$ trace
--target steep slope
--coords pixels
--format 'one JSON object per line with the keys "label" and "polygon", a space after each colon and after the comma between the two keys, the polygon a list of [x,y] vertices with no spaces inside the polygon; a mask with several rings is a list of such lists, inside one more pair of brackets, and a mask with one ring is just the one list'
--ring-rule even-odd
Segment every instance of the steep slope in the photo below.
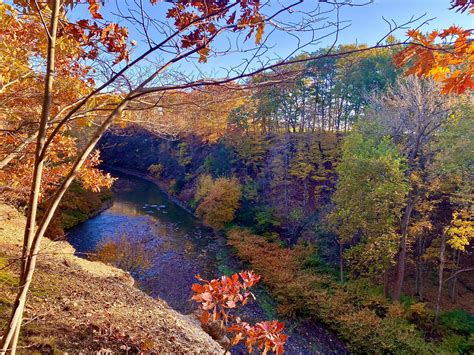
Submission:
{"label": "steep slope", "polygon": [[[133,286],[133,279],[125,272],[101,263],[88,261],[74,256],[74,249],[66,242],[45,240],[26,309],[21,342],[22,349],[46,351],[56,350],[74,353],[81,351],[102,351],[122,352],[153,351],[159,353],[222,353],[223,349],[215,342],[191,319],[171,309],[164,301],[152,298]],[[15,290],[17,265],[14,259],[20,254],[22,229],[26,219],[15,210],[5,205],[0,205],[0,317],[2,330],[8,317]]]}

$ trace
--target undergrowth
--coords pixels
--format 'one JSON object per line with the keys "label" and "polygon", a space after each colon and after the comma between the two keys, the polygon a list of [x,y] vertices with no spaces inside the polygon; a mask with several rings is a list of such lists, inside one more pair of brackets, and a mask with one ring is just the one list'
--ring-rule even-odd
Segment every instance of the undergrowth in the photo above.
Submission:
{"label": "undergrowth", "polygon": [[398,305],[384,298],[380,287],[374,287],[369,280],[352,280],[342,284],[338,283],[332,272],[325,272],[326,267],[315,255],[315,246],[298,244],[291,249],[269,241],[264,237],[253,234],[242,228],[235,228],[227,232],[229,244],[233,246],[241,259],[250,263],[252,268],[259,273],[278,303],[278,313],[288,316],[302,316],[321,322],[337,333],[348,345],[351,351],[358,353],[383,353],[446,354],[469,353],[474,351],[473,331],[474,325],[474,318],[466,312],[459,311],[444,313],[436,337],[432,336],[433,312],[423,304],[408,298]]}

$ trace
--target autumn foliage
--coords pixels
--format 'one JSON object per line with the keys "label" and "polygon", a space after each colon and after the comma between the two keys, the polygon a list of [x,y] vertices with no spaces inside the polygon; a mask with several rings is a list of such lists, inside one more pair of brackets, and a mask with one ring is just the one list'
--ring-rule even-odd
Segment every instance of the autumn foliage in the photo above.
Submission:
{"label": "autumn foliage", "polygon": [[[256,44],[260,43],[264,29],[264,19],[260,12],[260,0],[245,0],[233,2],[228,0],[198,1],[192,1],[182,0],[175,2],[175,6],[167,12],[167,17],[173,19],[175,27],[184,32],[181,41],[181,48],[197,48],[200,56],[199,61],[206,62],[209,51],[209,43],[220,32],[218,22],[224,22],[226,27],[231,28],[235,31],[240,31],[245,28],[249,29],[246,39],[249,39],[255,31]],[[157,3],[157,0],[152,0],[153,5]],[[207,21],[202,21],[203,17]]]}
{"label": "autumn foliage", "polygon": [[456,250],[465,251],[470,244],[472,239],[474,239],[474,213],[466,208],[465,210],[460,211],[456,211],[453,213],[453,217],[450,224],[446,229],[446,233],[449,237],[448,243],[452,248]]}
{"label": "autumn foliage", "polygon": [[214,143],[227,134],[229,130],[227,118],[230,112],[244,102],[243,96],[249,94],[237,85],[228,85],[228,87],[214,87],[202,88],[186,91],[174,91],[154,96],[152,97],[161,103],[158,108],[152,108],[135,112],[131,120],[140,122],[140,126],[160,136],[182,137],[192,135],[196,136],[205,142]]}
{"label": "autumn foliage", "polygon": [[203,310],[201,321],[205,324],[210,318],[214,321],[222,319],[226,324],[228,320],[227,310],[236,308],[238,304],[246,305],[250,296],[254,297],[252,293],[247,290],[260,281],[260,276],[257,275],[250,271],[245,271],[238,274],[234,274],[230,277],[224,275],[218,279],[214,279],[210,281],[202,279],[198,274],[195,278],[204,284],[193,284],[192,289],[196,294],[191,298],[200,303]]}
{"label": "autumn foliage", "polygon": [[[407,309],[378,294],[370,294],[370,285],[363,275],[378,281],[380,269],[389,272],[399,244],[399,268],[394,299],[400,301],[405,270],[406,251],[416,251],[417,282],[423,274],[425,240],[435,247],[441,234],[438,301],[443,287],[444,259],[453,263],[453,296],[462,253],[468,250],[473,230],[468,194],[461,191],[462,175],[452,174],[454,192],[442,192],[445,203],[430,203],[428,186],[450,175],[431,177],[432,139],[449,126],[450,112],[426,95],[414,96],[416,86],[394,92],[388,88],[399,74],[390,61],[395,45],[390,35],[383,49],[375,51],[360,45],[334,46],[308,55],[299,44],[291,63],[261,60],[266,56],[265,23],[292,35],[321,30],[312,26],[320,7],[314,11],[294,9],[300,0],[271,14],[270,5],[256,0],[166,0],[163,21],[145,12],[141,1],[135,1],[136,9],[128,8],[129,16],[100,10],[107,1],[93,0],[34,1],[14,0],[7,5],[0,0],[0,137],[0,190],[2,197],[28,206],[18,292],[1,346],[3,351],[15,352],[27,297],[42,239],[70,185],[77,177],[85,188],[95,191],[111,185],[112,179],[98,169],[101,159],[94,147],[111,125],[126,123],[127,109],[143,127],[159,135],[194,135],[202,142],[223,144],[210,159],[200,163],[193,160],[186,143],[182,142],[176,155],[183,182],[193,184],[201,173],[193,205],[205,224],[219,230],[233,221],[238,213],[246,209],[248,225],[256,221],[273,242],[240,229],[229,233],[231,245],[264,277],[286,316],[307,315],[334,329],[356,352],[382,352],[431,353],[437,347],[426,340],[426,322],[412,321],[415,317],[429,319],[421,304]],[[426,34],[414,29],[407,32],[412,42],[394,57],[397,67],[408,67],[406,74],[441,81],[444,93],[462,94],[474,88],[474,30],[453,26]],[[282,322],[260,322],[253,326],[229,315],[230,310],[247,303],[252,295],[249,290],[261,278],[249,271],[193,285],[194,299],[202,305],[202,323],[219,322],[234,334],[233,345],[244,340],[250,352],[256,346],[264,351],[282,352],[286,338]],[[297,243],[308,236],[319,237],[319,218],[326,212],[317,205],[332,201],[339,213],[335,222],[341,248],[344,243],[349,247],[354,280],[338,284],[328,274],[314,274],[306,264],[315,253],[313,244]],[[253,53],[253,58],[227,70],[227,77],[219,79],[183,74],[176,64],[186,61],[204,62],[231,52]],[[332,133],[354,130],[353,123],[361,118],[369,119],[366,108],[370,106],[384,116],[385,139],[376,142],[361,136],[352,147],[349,139]],[[134,255],[121,255],[121,248],[145,252],[123,240],[121,247],[110,242],[102,247],[110,261],[130,270],[139,259]],[[248,50],[237,41],[227,49],[212,48],[212,43],[222,32],[237,33],[236,38],[255,38],[256,48]],[[473,15],[474,0],[451,0],[452,10]],[[140,25],[131,31],[150,47],[134,56],[135,43],[123,23]],[[437,207],[443,210],[449,218],[435,227],[424,214]],[[391,97],[375,106],[368,101],[366,93],[388,91]],[[157,179],[171,174],[159,160],[149,170]],[[296,22],[278,20],[278,14],[301,13],[300,30]],[[68,16],[81,5],[88,7],[83,19]],[[339,163],[338,137],[347,141]],[[232,167],[234,156],[242,162],[239,168]],[[423,110],[432,104],[443,112]],[[271,85],[278,76],[288,82]],[[243,94],[243,83],[255,88]],[[451,250],[451,258],[445,258],[446,243]],[[146,6],[158,5],[158,0],[148,0]],[[441,212],[433,211],[433,220],[440,219]],[[192,177],[191,170],[195,164],[200,170]],[[37,213],[40,204],[46,204],[44,213]],[[155,27],[154,35],[147,34],[147,28]],[[328,138],[315,139],[317,131]],[[410,122],[414,116],[427,121]],[[405,102],[420,104],[405,108]],[[283,247],[284,239],[294,247]],[[332,196],[336,179],[338,192]],[[422,87],[433,81],[419,81]],[[401,163],[406,157],[408,170]],[[463,194],[463,203],[455,202]],[[395,128],[398,116],[402,123]]]}
{"label": "autumn foliage", "polygon": [[252,353],[252,349],[255,343],[259,349],[262,349],[264,354],[270,350],[275,352],[277,354],[282,354],[284,349],[284,344],[288,337],[282,333],[285,323],[274,320],[272,321],[268,321],[260,322],[253,326],[245,322],[243,322],[233,325],[229,329],[228,331],[236,333],[233,344],[238,344],[241,339],[245,339],[245,343],[249,353]]}
{"label": "autumn foliage", "polygon": [[[39,70],[37,62],[43,59],[48,44],[41,34],[41,25],[33,20],[33,16],[22,16],[12,7],[6,4],[0,3],[0,35],[2,39],[2,45],[0,49],[0,139],[1,143],[0,156],[0,189],[3,199],[16,204],[24,205],[30,192],[34,166],[37,129],[37,117],[43,102],[43,75]],[[90,92],[91,88],[87,75],[90,69],[81,62],[82,56],[77,40],[72,36],[64,33],[57,38],[62,50],[58,53],[56,67],[57,77],[56,86],[52,94],[51,119],[46,133],[51,134],[58,121],[63,117],[64,109],[74,104],[81,96]],[[61,134],[51,137],[50,149],[44,157],[45,161],[40,196],[41,200],[54,190],[71,167],[81,148],[81,141],[73,131],[90,125],[96,116],[89,113],[79,116],[68,125],[57,131]],[[80,172],[80,180],[85,188],[96,191],[103,187],[110,187],[112,180],[110,176],[102,173],[96,168],[100,163],[99,151],[95,151],[86,161]]]}
{"label": "autumn foliage", "polygon": [[229,243],[235,248],[239,257],[250,264],[265,280],[266,285],[279,304],[278,313],[295,316],[302,315],[324,324],[338,334],[347,344],[352,353],[417,353],[421,354],[438,353],[454,353],[453,338],[458,337],[459,345],[465,339],[454,334],[447,328],[441,329],[446,336],[445,341],[433,342],[426,339],[432,328],[431,324],[433,315],[423,303],[411,302],[405,305],[394,304],[382,295],[379,289],[375,288],[367,279],[362,278],[343,284],[339,283],[327,273],[320,272],[311,266],[311,246],[306,246],[302,243],[290,248],[283,247],[277,243],[269,241],[242,228],[235,228],[228,232]]}
{"label": "autumn foliage", "polygon": [[288,337],[282,333],[284,328],[284,324],[275,320],[260,322],[253,326],[246,322],[241,321],[239,317],[234,317],[229,315],[229,311],[241,305],[246,305],[250,297],[256,298],[248,289],[260,281],[260,276],[250,271],[243,271],[238,274],[236,273],[229,277],[224,275],[219,278],[208,281],[203,279],[198,275],[196,277],[201,283],[197,284],[193,284],[192,289],[195,294],[192,299],[200,304],[202,312],[200,319],[202,324],[206,326],[209,322],[220,323],[221,328],[229,332],[236,333],[230,344],[237,345],[240,341],[244,340],[249,353],[253,353],[253,347],[256,346],[265,354],[270,350],[282,355],[285,342]]}
{"label": "autumn foliage", "polygon": [[200,198],[203,196],[196,210],[198,216],[202,218],[205,224],[217,229],[221,228],[227,223],[231,222],[235,218],[235,213],[239,206],[239,201],[241,194],[241,188],[239,182],[236,178],[219,177],[214,182],[210,176],[205,176],[200,181],[201,186],[198,187],[198,192],[197,197]]}
{"label": "autumn foliage", "polygon": [[[32,1],[14,0],[11,7],[0,2],[1,27],[0,34],[9,44],[5,49],[2,42],[0,75],[0,129],[2,141],[8,139],[8,146],[0,154],[0,190],[6,190],[20,186],[24,201],[28,200],[26,225],[22,251],[19,287],[11,318],[1,339],[2,354],[8,350],[15,354],[21,326],[24,308],[42,239],[64,195],[75,178],[82,177],[84,186],[96,190],[111,183],[110,176],[102,175],[96,168],[99,162],[98,154],[93,152],[98,140],[112,124],[120,121],[136,94],[143,94],[145,87],[159,77],[168,66],[198,53],[200,62],[206,61],[212,40],[223,31],[239,32],[248,29],[248,39],[256,30],[256,42],[259,43],[263,33],[264,23],[258,0],[233,2],[225,1],[172,1],[166,16],[170,20],[166,25],[170,30],[157,30],[166,37],[161,44],[151,45],[150,38],[146,35],[151,48],[130,62],[130,49],[137,41],[128,41],[128,29],[119,24],[117,18],[125,18],[121,13],[112,20],[105,19],[100,11],[105,2],[97,0]],[[119,89],[111,89],[127,70],[155,52],[163,51],[162,46],[176,48],[175,56],[163,67],[161,63],[145,78],[140,78],[137,85],[128,85]],[[38,205],[48,187],[51,187],[50,198],[44,215],[36,228]],[[88,11],[77,19],[68,15],[83,4],[88,5]],[[10,63],[18,59],[12,71],[8,74]],[[124,62],[117,71],[111,67]],[[173,43],[176,37],[180,37],[181,43]],[[148,4],[157,5],[157,0],[151,0]],[[147,21],[155,22],[147,14]],[[140,6],[143,21],[144,11]],[[148,92],[157,92],[156,87]],[[28,180],[32,186],[28,190]],[[98,78],[101,84],[95,85]]]}
{"label": "autumn foliage", "polygon": [[[424,35],[420,30],[411,30],[407,32],[413,43],[397,54],[394,58],[396,64],[400,66],[408,65],[407,75],[415,74],[421,77],[431,77],[443,83],[443,92],[461,94],[467,90],[474,88],[474,42],[472,29],[465,29],[454,25],[441,31],[436,30]],[[453,0],[451,9],[455,9],[459,12],[465,12],[469,10],[469,14],[474,14],[474,2],[471,0]]]}

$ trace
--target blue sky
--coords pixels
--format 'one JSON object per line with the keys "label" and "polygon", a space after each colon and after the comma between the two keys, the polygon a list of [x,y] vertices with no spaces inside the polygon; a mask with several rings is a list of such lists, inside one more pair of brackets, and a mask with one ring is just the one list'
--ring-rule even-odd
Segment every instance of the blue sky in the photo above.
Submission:
{"label": "blue sky", "polygon": [[[457,24],[467,28],[474,28],[473,15],[461,14],[449,10],[450,0],[376,0],[371,4],[361,7],[343,7],[340,13],[340,20],[350,21],[350,27],[341,32],[338,40],[338,44],[359,43],[374,44],[388,32],[388,26],[383,17],[389,20],[394,20],[399,24],[406,22],[413,16],[418,17],[426,13],[425,20],[433,18],[430,22],[421,28],[425,31],[445,28],[453,24]],[[181,64],[181,69],[188,72],[202,71],[207,76],[222,75],[226,68],[240,64],[246,55],[239,53],[210,59],[207,64],[196,64],[196,60]],[[268,60],[285,56],[292,52],[295,47],[295,40],[287,34],[275,32],[270,38],[269,43],[272,48],[265,56]],[[149,8],[150,13],[161,19],[170,4],[158,3],[158,5]],[[313,52],[319,48],[328,46],[333,43],[335,37],[330,37],[304,49],[308,52]],[[303,3],[301,9],[313,7],[317,0],[308,0]],[[213,45],[219,49],[227,44],[227,40],[222,39]],[[404,38],[406,30],[400,30],[394,34],[399,38]],[[138,44],[137,52],[146,49],[146,45]],[[270,0],[270,6],[279,3],[275,0]],[[365,0],[352,0],[356,3],[361,3]],[[251,47],[253,43],[249,41],[247,48]],[[289,1],[281,0],[281,3],[285,4]],[[131,39],[135,33],[131,31]],[[289,15],[282,18],[287,19]],[[271,12],[272,8],[266,11]]]}
{"label": "blue sky", "polygon": [[[407,22],[412,16],[417,17],[426,14],[424,20],[433,19],[422,27],[423,31],[429,31],[433,29],[442,29],[454,24],[460,25],[466,28],[474,28],[473,15],[461,14],[449,10],[450,4],[449,0],[376,0],[371,4],[361,7],[345,7],[341,9],[340,19],[350,21],[350,27],[341,32],[338,40],[338,44],[359,43],[374,44],[387,33],[389,28],[383,17],[388,20],[394,20],[399,24]],[[282,33],[275,33],[272,37],[273,52],[268,54],[268,58],[284,57],[295,48],[290,44],[295,41]],[[197,66],[204,71],[214,70],[218,73],[222,71],[219,68],[240,63],[241,57],[237,55],[226,57],[222,57],[210,60],[209,64]],[[330,37],[318,44],[304,49],[310,53],[319,48],[331,45],[335,37]],[[405,38],[406,29],[395,32],[396,37],[401,39]],[[305,3],[310,3],[317,0],[311,0]]]}
{"label": "blue sky", "polygon": [[[453,24],[457,24],[467,28],[474,28],[474,15],[461,14],[448,10],[450,6],[450,0],[376,0],[371,4],[361,7],[343,7],[340,13],[340,20],[350,21],[350,27],[341,32],[337,44],[362,43],[373,45],[388,32],[388,26],[383,19],[394,20],[399,24],[408,21],[412,16],[416,17],[426,14],[425,19],[434,18],[427,24],[421,28],[425,31],[445,28]],[[181,63],[179,67],[180,71],[193,75],[200,72],[206,76],[223,76],[227,68],[240,64],[250,54],[234,53],[235,54],[210,58],[208,64],[198,64],[196,59]],[[296,39],[283,32],[274,32],[268,42],[271,49],[263,56],[263,60],[274,60],[278,58],[283,58],[292,53],[296,46]],[[101,11],[106,19],[114,21],[113,14],[117,6],[126,13],[129,3],[133,4],[133,0],[109,0],[106,5]],[[157,6],[148,6],[147,11],[150,16],[164,21],[166,12],[169,7],[170,3],[158,2]],[[141,36],[136,30],[130,27],[130,40],[137,40],[138,45],[132,54],[132,58],[147,49],[146,43],[140,40]],[[334,42],[334,37],[332,36],[303,49],[307,52],[313,52],[319,48],[326,47]],[[87,17],[87,4],[76,7],[69,15],[72,18],[82,18]],[[221,49],[226,47],[228,38],[235,40],[235,35],[230,35],[230,37],[222,38],[214,44],[214,49]],[[289,4],[289,0],[269,0],[268,13],[273,12],[278,3]],[[301,11],[314,7],[318,0],[306,0],[300,7]],[[298,19],[298,15],[283,15],[282,20]],[[402,30],[395,33],[398,38],[403,40],[406,30]],[[164,59],[163,54],[152,59],[153,63]],[[243,48],[253,47],[253,41],[248,41]],[[355,3],[361,3],[368,0],[351,0]],[[322,8],[329,8],[329,4],[321,4]],[[324,23],[332,19],[327,17],[320,23]],[[159,41],[160,35],[155,33],[154,38]],[[266,28],[265,34],[270,33],[270,28]],[[259,67],[258,62],[252,67]],[[300,36],[303,40],[306,36]]]}
{"label": "blue sky", "polygon": [[[470,28],[474,27],[474,15],[459,14],[454,11],[449,11],[449,0],[375,0],[374,3],[363,7],[347,9],[344,14],[344,17],[352,20],[352,27],[341,35],[341,43],[354,42],[357,40],[364,43],[373,44],[385,33],[387,26],[382,17],[389,19],[393,19],[400,23],[406,21],[413,15],[417,16],[427,14],[426,18],[436,18],[423,28],[427,31],[433,29],[440,29],[445,28],[453,24],[457,24],[466,28]],[[402,37],[404,33],[401,31],[397,36]]]}

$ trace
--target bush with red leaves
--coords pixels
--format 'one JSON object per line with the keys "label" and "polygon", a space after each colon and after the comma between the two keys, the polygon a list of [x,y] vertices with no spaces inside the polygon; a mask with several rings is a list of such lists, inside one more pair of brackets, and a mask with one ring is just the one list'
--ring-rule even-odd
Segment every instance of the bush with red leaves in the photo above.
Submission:
{"label": "bush with red leaves", "polygon": [[208,281],[203,279],[198,275],[196,277],[201,283],[192,284],[192,289],[196,294],[191,298],[200,304],[202,312],[200,320],[203,325],[213,322],[220,322],[220,327],[227,331],[235,334],[230,345],[235,345],[244,340],[249,353],[252,353],[255,345],[265,354],[269,351],[273,351],[277,354],[282,354],[288,336],[282,333],[284,328],[284,323],[276,320],[260,322],[253,326],[246,322],[242,322],[239,317],[234,317],[229,314],[229,310],[247,304],[249,297],[256,297],[248,290],[253,286],[260,281],[260,276],[250,271],[243,271],[238,274],[234,273],[231,277],[225,276]]}

